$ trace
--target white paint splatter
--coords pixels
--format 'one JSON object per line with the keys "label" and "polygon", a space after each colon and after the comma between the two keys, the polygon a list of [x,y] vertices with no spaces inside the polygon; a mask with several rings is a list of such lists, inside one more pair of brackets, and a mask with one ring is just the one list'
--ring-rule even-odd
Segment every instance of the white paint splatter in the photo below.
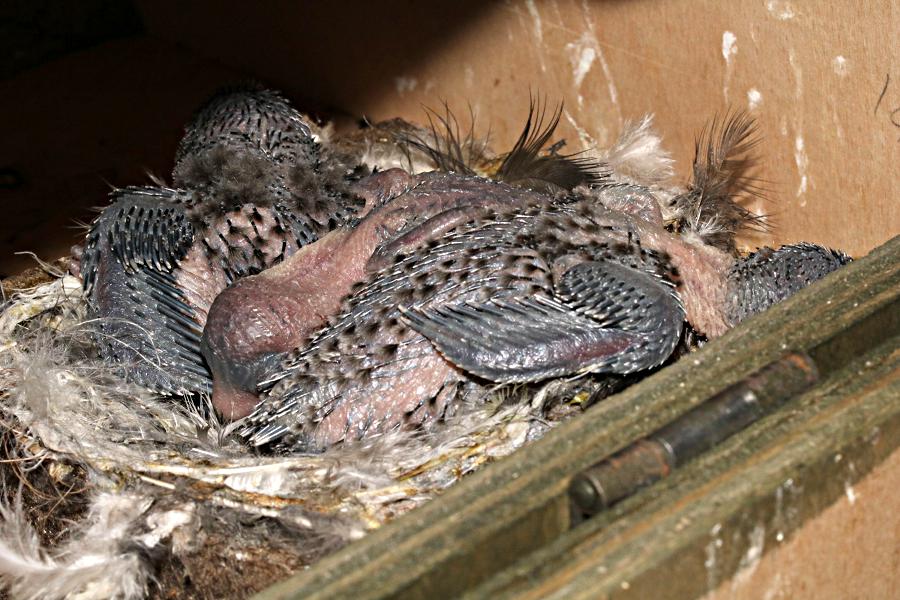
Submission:
{"label": "white paint splatter", "polygon": [[616,108],[620,124],[621,124],[623,120],[621,110],[618,101],[618,96],[617,89],[608,64],[602,51],[598,51],[598,55],[603,72],[607,82],[608,92],[612,103]]}
{"label": "white paint splatter", "polygon": [[853,506],[858,498],[858,496],[851,484],[847,481],[845,484],[845,493],[849,503]]}
{"label": "white paint splatter", "polygon": [[725,70],[723,86],[723,95],[726,102],[729,100],[729,88],[733,67],[732,59],[736,56],[738,51],[737,44],[737,38],[733,32],[729,31],[724,31],[722,38],[722,52],[725,62]]}
{"label": "white paint splatter", "polygon": [[543,42],[542,35],[542,21],[534,0],[526,0],[526,5],[529,12],[532,17],[534,25],[535,35],[539,42]]}
{"label": "white paint splatter", "polygon": [[829,98],[830,109],[835,129],[835,135],[837,139],[843,141],[844,139],[844,131],[838,109],[837,102],[833,98]]}
{"label": "white paint splatter", "polygon": [[[569,57],[569,61],[572,67],[573,78],[576,91],[580,92],[580,88],[586,76],[589,72],[597,56],[598,47],[595,39],[589,32],[585,32],[577,41],[566,44],[565,49]],[[579,108],[583,108],[583,97],[579,92],[577,99]]]}
{"label": "white paint splatter", "polygon": [[596,52],[594,48],[590,47],[583,47],[579,53],[577,62],[573,66],[573,76],[576,86],[580,87],[585,77],[589,71],[596,57]]}
{"label": "white paint splatter", "polygon": [[722,39],[722,53],[726,63],[730,62],[731,58],[737,54],[737,39],[734,33],[730,31],[724,31]]}
{"label": "white paint splatter", "polygon": [[783,21],[792,19],[796,16],[796,12],[793,6],[789,1],[783,0],[767,0],[765,6],[770,15],[771,15],[777,19]]}
{"label": "white paint splatter", "polygon": [[794,49],[790,48],[788,53],[789,63],[793,71],[795,82],[795,97],[797,100],[801,99],[803,92],[803,76],[802,69],[798,63]]}
{"label": "white paint splatter", "polygon": [[763,524],[759,522],[751,532],[749,538],[750,544],[744,557],[745,558],[744,565],[755,563],[762,557],[765,543],[765,528]]}
{"label": "white paint splatter", "polygon": [[[582,39],[589,38],[592,42],[591,46],[595,51],[605,77],[610,100],[616,111],[618,122],[620,127],[624,124],[624,120],[621,108],[618,101],[618,93],[613,76],[597,37],[596,29],[591,11],[591,6],[588,0],[583,0],[582,5],[582,11],[587,29]],[[606,135],[604,132],[603,137],[603,143],[606,144]]]}
{"label": "white paint splatter", "polygon": [[475,82],[475,75],[474,70],[470,65],[466,65],[464,71],[465,86],[469,87],[473,87]]}
{"label": "white paint splatter", "polygon": [[704,564],[707,571],[707,587],[708,591],[712,591],[718,587],[719,575],[719,566],[717,562],[718,553],[724,544],[721,534],[723,528],[721,523],[716,523],[710,530],[709,534],[711,539],[705,548],[706,557]]}
{"label": "white paint splatter", "polygon": [[715,542],[718,540],[712,539],[705,547],[705,553],[706,557],[704,562],[704,566],[706,570],[707,578],[707,590],[710,591],[715,590],[718,584],[718,576],[716,567],[717,559],[717,551],[718,547]]}
{"label": "white paint splatter", "polygon": [[748,109],[752,111],[758,107],[762,101],[762,95],[760,91],[756,88],[752,88],[747,92],[748,104]]}
{"label": "white paint splatter", "polygon": [[608,64],[601,50],[598,54],[601,66],[608,84],[608,90],[611,101],[619,113],[619,120],[622,121],[622,115],[619,106],[617,89]]}
{"label": "white paint splatter", "polygon": [[546,66],[543,54],[543,48],[542,21],[534,0],[526,0],[526,6],[532,18],[535,38],[537,39],[538,44],[537,48],[541,71],[546,73]]}
{"label": "white paint splatter", "polygon": [[[805,149],[805,143],[801,133],[795,137],[794,157],[800,179],[800,181],[796,195],[799,199],[806,193],[808,185],[808,177],[807,172],[809,165],[809,159]],[[805,206],[805,199],[802,199],[800,203],[801,207]]]}
{"label": "white paint splatter", "polygon": [[748,546],[746,551],[742,556],[739,563],[738,570],[734,576],[734,583],[741,583],[749,579],[757,568],[764,551],[766,530],[764,524],[758,523],[749,534],[748,539]]}
{"label": "white paint splatter", "polygon": [[[581,92],[581,85],[589,72],[597,57],[597,41],[587,30],[577,41],[566,44],[566,51],[569,56],[569,62],[572,66],[572,78],[575,83],[575,90]],[[584,104],[584,98],[579,92],[578,97],[578,109],[582,108]]]}
{"label": "white paint splatter", "polygon": [[849,71],[847,60],[843,55],[838,55],[833,59],[832,64],[833,69],[835,73],[841,77],[845,77]]}
{"label": "white paint splatter", "polygon": [[794,157],[797,168],[799,180],[796,196],[800,199],[798,204],[801,208],[806,206],[805,194],[811,184],[811,180],[808,174],[809,160],[805,147],[803,132],[804,115],[803,110],[803,96],[804,90],[802,69],[797,59],[794,49],[790,48],[788,52],[788,60],[793,72],[795,83],[794,98],[795,114],[793,120],[794,146]]}
{"label": "white paint splatter", "polygon": [[395,78],[395,83],[396,89],[398,94],[402,94],[414,91],[417,86],[418,82],[416,78],[400,76]]}
{"label": "white paint splatter", "polygon": [[[563,115],[576,132],[582,145],[582,149],[588,149],[598,147],[596,140],[590,136],[584,128],[580,126],[567,109],[563,109]],[[600,147],[606,147],[608,138],[608,131],[600,122]]]}

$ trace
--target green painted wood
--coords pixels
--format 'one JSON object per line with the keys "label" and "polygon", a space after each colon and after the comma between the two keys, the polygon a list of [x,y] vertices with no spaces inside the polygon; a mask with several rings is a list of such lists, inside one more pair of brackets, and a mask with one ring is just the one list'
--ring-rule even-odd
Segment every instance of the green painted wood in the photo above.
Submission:
{"label": "green painted wood", "polygon": [[[830,370],[838,369],[843,361],[884,337],[896,326],[896,306],[900,285],[900,236],[762,315],[758,315],[696,353],[623,392],[598,404],[577,419],[567,422],[537,442],[471,476],[440,497],[257,596],[261,600],[289,598],[447,598],[462,593],[562,535],[569,527],[566,487],[572,475],[655,430],[789,350],[810,350],[819,347],[831,349],[818,352],[817,360],[831,360]],[[837,333],[851,328],[875,337],[835,342]]]}
{"label": "green painted wood", "polygon": [[894,337],[835,373],[821,385],[679,470],[671,477],[643,491],[609,511],[586,522],[469,592],[466,598],[696,598],[730,577],[749,556],[757,556],[787,539],[804,522],[824,509],[900,444],[900,336]]}

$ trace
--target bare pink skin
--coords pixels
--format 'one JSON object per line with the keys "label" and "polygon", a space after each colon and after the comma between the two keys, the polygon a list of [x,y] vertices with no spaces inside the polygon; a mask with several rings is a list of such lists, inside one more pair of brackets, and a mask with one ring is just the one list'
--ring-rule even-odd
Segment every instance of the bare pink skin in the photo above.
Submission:
{"label": "bare pink skin", "polygon": [[718,337],[723,334],[730,328],[725,311],[727,287],[726,275],[734,260],[731,256],[720,250],[702,243],[670,236],[670,242],[661,245],[668,252],[671,262],[680,271],[681,279],[677,289],[684,305],[688,321],[699,332],[710,338]]}
{"label": "bare pink skin", "polygon": [[[365,278],[365,264],[383,238],[385,230],[394,231],[399,224],[392,211],[379,211],[378,218],[366,219],[355,229],[338,229],[300,250],[283,262],[257,275],[241,279],[218,295],[211,306],[204,331],[204,341],[209,351],[205,351],[213,374],[213,405],[225,418],[238,419],[250,413],[258,400],[254,392],[233,385],[224,374],[222,362],[250,361],[261,353],[285,352],[298,346],[325,323],[328,317],[340,308],[341,299],[348,294],[353,284]],[[219,361],[210,359],[210,354],[222,357]]]}
{"label": "bare pink skin", "polygon": [[[313,244],[305,247],[281,264],[258,275],[241,279],[217,296],[211,307],[204,331],[204,340],[214,348],[227,346],[230,360],[249,361],[261,352],[280,352],[297,345],[324,323],[328,315],[333,313],[359,274],[353,268],[355,246],[346,242],[352,233],[348,230],[336,230]],[[213,376],[213,405],[225,417],[231,419],[241,418],[250,412],[258,399],[255,394],[240,389],[230,384],[215,361],[209,360]],[[338,277],[333,276],[334,267],[342,262],[350,267]]]}
{"label": "bare pink skin", "polygon": [[[555,283],[574,267],[608,251],[627,263],[630,252],[636,265],[648,260],[647,251],[654,251],[681,273],[676,283],[687,317],[694,327],[712,338],[725,330],[725,279],[733,257],[710,247],[694,236],[673,234],[665,228],[660,211],[648,202],[607,202],[589,196],[566,208],[543,196],[534,205],[521,196],[500,211],[482,202],[452,204],[444,201],[442,189],[435,186],[397,198],[390,207],[407,206],[395,217],[439,205],[444,209],[413,221],[416,227],[403,229],[377,247],[368,264],[388,268],[369,279],[359,293],[346,298],[328,327],[320,330],[287,361],[276,385],[264,395],[265,403],[257,407],[251,423],[254,444],[266,444],[289,431],[285,443],[304,448],[320,448],[398,429],[429,425],[460,395],[473,402],[480,391],[478,371],[463,358],[455,365],[452,351],[429,338],[407,319],[410,305],[422,310],[448,305],[480,304],[492,298],[552,295]],[[613,337],[573,358],[580,365],[629,350],[629,341]],[[547,349],[532,348],[527,344],[509,349],[509,358],[499,353],[497,361],[517,358],[512,353]],[[450,188],[448,194],[479,187],[471,180]],[[437,196],[432,203],[416,204],[415,194]],[[448,231],[462,226],[459,236],[442,245]],[[516,219],[521,219],[524,237],[515,236]],[[456,331],[455,343],[466,343],[465,332]]]}
{"label": "bare pink skin", "polygon": [[[440,390],[453,391],[452,383],[463,379],[456,368],[437,353],[428,341],[423,338],[410,335],[407,339],[408,345],[404,347],[404,353],[416,357],[404,363],[404,368],[394,373],[379,372],[379,378],[363,386],[356,386],[347,391],[344,401],[335,404],[332,410],[314,427],[313,440],[318,447],[326,447],[342,441],[360,438],[375,432],[389,431],[396,423],[403,423],[405,427],[429,426],[443,413],[448,399],[451,395]],[[435,402],[427,402],[431,398],[435,398]]]}
{"label": "bare pink skin", "polygon": [[[352,384],[342,392],[342,401],[333,405],[331,411],[316,424],[312,437],[315,444],[324,447],[346,440],[389,429],[399,422],[409,426],[426,425],[445,408],[446,398],[454,383],[466,378],[423,338],[408,331],[393,341],[408,344],[403,353],[411,357],[393,372],[386,368],[380,369],[378,377],[363,383]],[[685,307],[687,318],[695,329],[711,338],[723,334],[728,328],[724,311],[725,276],[734,259],[725,253],[694,239],[672,234],[663,227],[659,211],[649,211],[628,206],[627,211],[611,210],[608,215],[608,225],[628,223],[639,235],[644,247],[666,254],[681,274],[678,291]],[[456,223],[455,211],[447,211],[424,224],[421,229],[443,231],[443,225],[449,222]],[[562,260],[552,266],[560,274],[573,265]],[[422,404],[422,399],[437,397],[432,405]],[[359,433],[353,431],[363,423],[366,429]],[[602,352],[611,353],[617,350],[608,348]]]}
{"label": "bare pink skin", "polygon": [[717,248],[704,244],[701,240],[670,233],[662,227],[638,218],[634,220],[644,246],[667,255],[671,263],[678,271],[680,278],[677,289],[685,309],[687,320],[695,330],[709,338],[717,337],[725,333],[729,326],[725,311],[727,286],[726,277],[729,269],[734,262],[733,257]]}

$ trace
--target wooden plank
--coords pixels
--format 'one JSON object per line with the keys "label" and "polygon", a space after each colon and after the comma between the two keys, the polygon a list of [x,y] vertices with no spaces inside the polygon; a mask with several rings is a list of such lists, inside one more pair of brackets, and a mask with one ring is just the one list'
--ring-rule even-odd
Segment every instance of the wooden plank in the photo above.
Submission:
{"label": "wooden plank", "polygon": [[898,335],[856,360],[785,409],[762,420],[678,472],[672,478],[637,495],[607,513],[590,520],[469,593],[467,598],[694,598],[714,588],[741,566],[788,537],[810,517],[819,513],[900,444],[900,340]]}
{"label": "wooden plank", "polygon": [[462,592],[564,532],[567,501],[564,495],[570,476],[659,427],[789,350],[806,350],[816,347],[854,324],[866,324],[867,317],[895,303],[900,292],[900,236],[772,310],[749,321],[693,355],[568,422],[538,442],[470,477],[437,499],[323,561],[314,567],[264,592],[258,598],[417,598],[448,597]]}

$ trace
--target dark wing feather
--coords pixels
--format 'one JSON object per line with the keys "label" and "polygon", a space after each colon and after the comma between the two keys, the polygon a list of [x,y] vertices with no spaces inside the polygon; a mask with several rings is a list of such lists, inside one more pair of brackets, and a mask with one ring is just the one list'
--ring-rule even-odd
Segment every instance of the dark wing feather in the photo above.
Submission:
{"label": "dark wing feather", "polygon": [[145,266],[161,272],[170,272],[186,254],[193,241],[194,229],[184,211],[184,204],[191,199],[191,193],[167,188],[131,187],[114,192],[112,204],[95,220],[87,237],[81,265],[85,292],[91,293],[102,253],[107,246],[122,264],[127,273],[134,273],[137,268]]}
{"label": "dark wing feather", "polygon": [[82,260],[82,273],[91,311],[95,318],[98,344],[103,356],[124,366],[130,379],[164,393],[182,394],[210,390],[210,375],[200,352],[201,318],[178,283],[179,266],[193,243],[194,229],[184,210],[193,198],[191,192],[162,188],[128,188],[115,193],[113,202],[92,225]]}
{"label": "dark wing feather", "polygon": [[155,271],[149,268],[140,268],[133,273],[127,273],[120,262],[108,259],[91,299],[92,311],[97,318],[95,324],[97,341],[104,358],[122,365],[128,378],[144,386],[166,394],[185,394],[211,391],[211,377],[200,350],[200,337],[202,330],[197,313],[188,303],[172,275]]}
{"label": "dark wing feather", "polygon": [[404,318],[411,327],[430,340],[447,359],[457,366],[482,378],[503,383],[532,381],[589,371],[627,373],[656,366],[668,357],[678,340],[685,314],[671,286],[654,275],[608,261],[581,263],[568,270],[559,282],[557,299],[542,296],[496,300],[476,305],[470,303],[433,308],[403,310]]}
{"label": "dark wing feather", "polygon": [[425,108],[428,121],[428,140],[418,133],[404,132],[397,134],[400,143],[425,153],[434,164],[437,170],[474,176],[474,163],[484,157],[487,144],[486,139],[477,139],[474,133],[475,118],[470,106],[470,127],[466,133],[462,134],[458,120],[445,101],[442,113],[429,108]]}
{"label": "dark wing feather", "polygon": [[784,300],[828,274],[851,261],[850,257],[841,252],[810,243],[801,243],[783,246],[776,250],[765,247],[750,255],[735,262],[728,274],[728,285],[729,295],[726,308],[730,323],[736,324],[753,315],[768,309],[773,305]]}
{"label": "dark wing feather", "polygon": [[[526,124],[512,150],[504,156],[492,178],[515,186],[542,191],[572,190],[579,185],[588,185],[604,181],[610,172],[602,163],[578,154],[560,154],[555,150],[560,144],[548,147],[562,114],[561,103],[547,121],[546,105],[532,97]],[[487,137],[479,140],[474,134],[474,116],[470,114],[471,125],[465,135],[461,131],[459,122],[445,102],[443,114],[426,108],[430,133],[428,141],[417,135],[403,134],[400,138],[401,143],[424,152],[440,171],[471,175],[475,174],[478,161],[486,159]]]}

